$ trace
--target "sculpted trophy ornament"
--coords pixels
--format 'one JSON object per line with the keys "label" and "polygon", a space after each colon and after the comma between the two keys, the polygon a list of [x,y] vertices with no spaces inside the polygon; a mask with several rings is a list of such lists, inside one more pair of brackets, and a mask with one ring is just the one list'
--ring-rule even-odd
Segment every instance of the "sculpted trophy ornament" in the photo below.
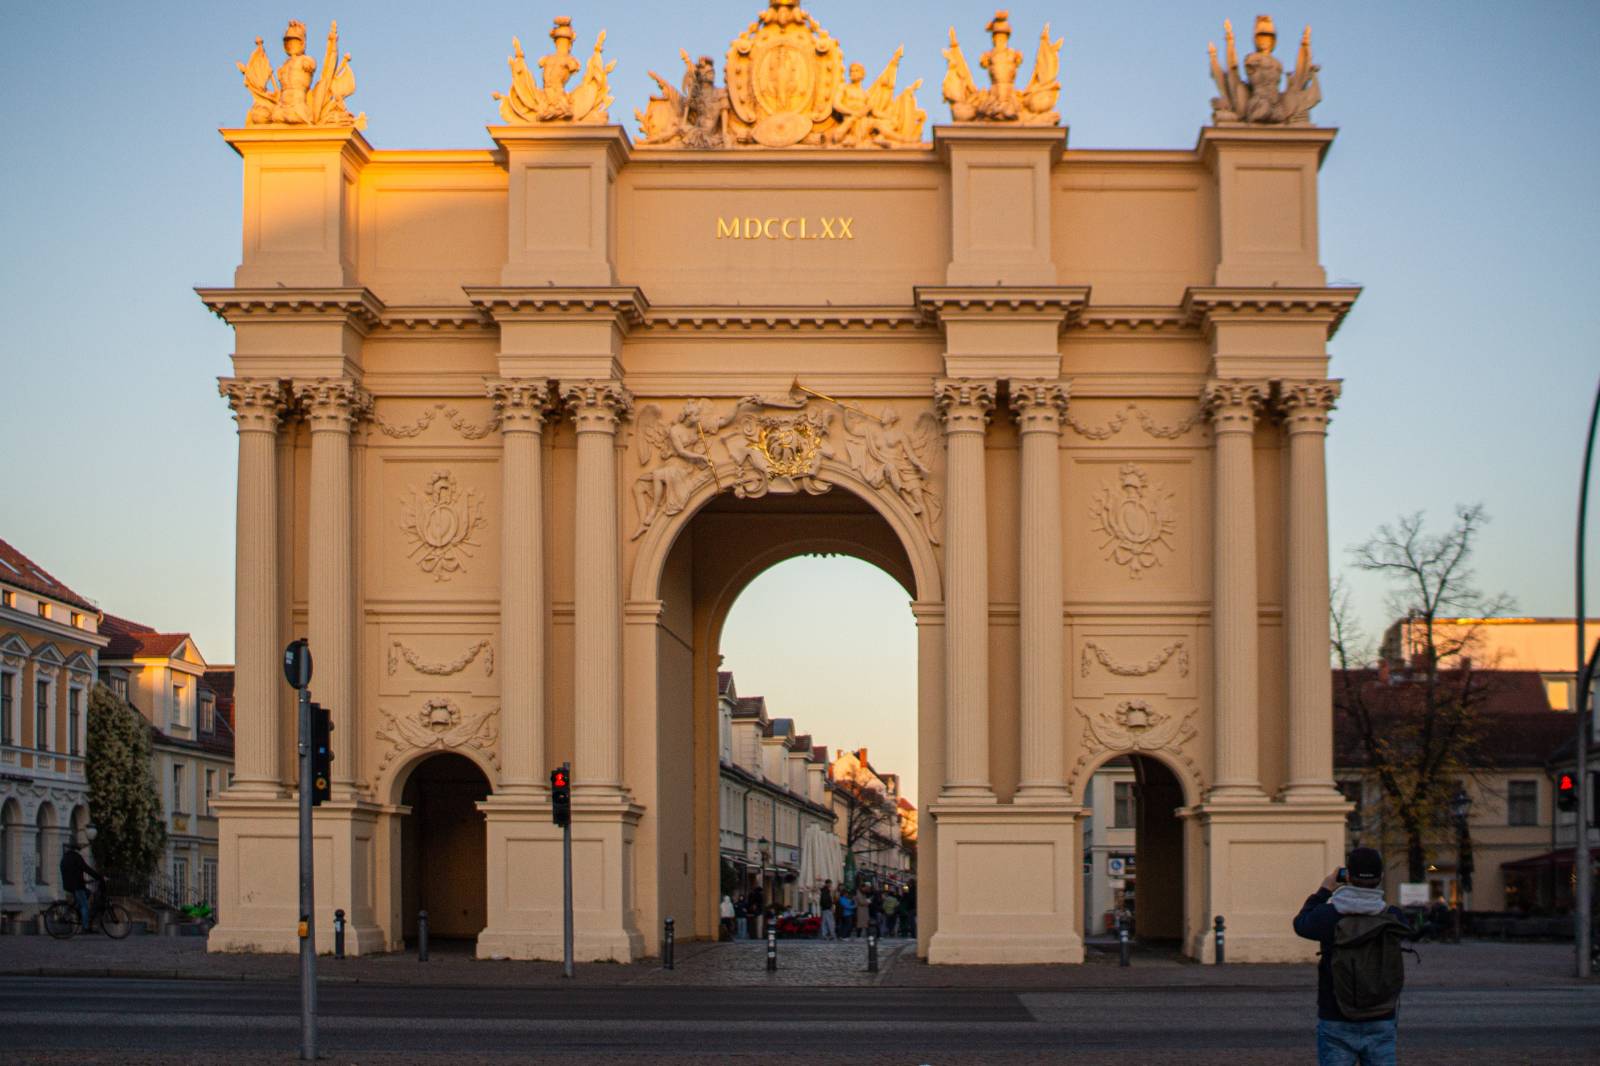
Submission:
{"label": "sculpted trophy ornament", "polygon": [[680,90],[654,72],[650,73],[662,92],[652,96],[644,112],[636,112],[645,144],[691,148],[816,146],[821,147],[896,147],[920,144],[926,115],[915,102],[919,81],[903,91],[896,91],[897,70],[904,49],[897,51],[879,78],[867,87],[864,66],[853,64],[847,81],[840,45],[794,0],[769,0],[768,6],[729,47],[725,65],[726,88],[717,88],[715,63],[708,55],[692,61],[687,51],[679,51],[686,67]]}
{"label": "sculpted trophy ornament", "polygon": [[[494,93],[502,119],[508,126],[563,122],[582,124],[604,124],[609,121],[608,108],[614,99],[609,93],[608,76],[615,66],[615,60],[607,63],[602,54],[607,32],[600,30],[586,67],[571,53],[575,36],[569,16],[556,17],[549,35],[556,51],[538,60],[541,85],[536,85],[519,40],[513,37],[514,54],[508,60],[512,75],[511,88],[506,94]],[[577,89],[569,93],[565,85],[581,67],[585,73]]]}
{"label": "sculpted trophy ornament", "polygon": [[236,64],[254,101],[245,121],[248,126],[318,126],[366,128],[365,114],[351,115],[344,102],[356,88],[348,52],[340,59],[338,52],[337,23],[331,23],[320,78],[312,80],[318,68],[316,61],[306,54],[306,27],[297,20],[288,23],[282,40],[287,59],[277,70],[273,70],[264,51],[262,38],[256,37],[254,50],[246,63]]}
{"label": "sculpted trophy ornament", "polygon": [[1060,89],[1059,77],[1061,39],[1050,42],[1048,22],[1043,28],[1032,74],[1025,88],[1019,90],[1016,85],[1024,56],[1009,45],[1012,30],[1007,10],[997,10],[993,19],[985,28],[992,36],[992,48],[980,57],[980,66],[988,72],[991,84],[987,89],[978,89],[962,51],[954,27],[950,28],[950,47],[942,52],[949,66],[941,88],[954,120],[960,122],[984,121],[1015,122],[1024,125],[1053,125],[1059,122],[1059,114],[1055,109]]}
{"label": "sculpted trophy ornament", "polygon": [[481,544],[472,538],[486,523],[481,502],[471,490],[463,495],[454,476],[446,470],[434,470],[424,490],[414,490],[410,500],[402,500],[404,510],[400,526],[412,543],[410,554],[422,571],[440,582],[465,569],[465,562]]}
{"label": "sculpted trophy ornament", "polygon": [[1309,113],[1320,101],[1319,67],[1313,64],[1311,53],[1311,28],[1307,26],[1302,37],[1295,67],[1285,81],[1282,63],[1273,55],[1277,37],[1272,18],[1260,14],[1255,21],[1254,40],[1257,50],[1246,57],[1241,75],[1231,21],[1225,21],[1226,68],[1219,65],[1215,43],[1208,45],[1211,73],[1220,95],[1212,99],[1213,123],[1306,125],[1310,122]]}
{"label": "sculpted trophy ornament", "polygon": [[1131,577],[1137,578],[1160,562],[1157,547],[1172,551],[1170,538],[1178,527],[1172,511],[1172,495],[1161,485],[1152,486],[1146,472],[1129,462],[1119,468],[1117,489],[1105,485],[1097,494],[1090,507],[1096,530],[1106,536],[1100,547],[1111,561],[1127,568]]}
{"label": "sculpted trophy ornament", "polygon": [[386,769],[403,752],[431,749],[448,750],[468,747],[478,750],[490,764],[498,769],[498,743],[499,735],[497,709],[491,708],[466,712],[450,699],[441,696],[427,699],[419,711],[407,715],[385,710],[386,722],[376,731],[376,738],[389,744],[380,763],[380,770]]}

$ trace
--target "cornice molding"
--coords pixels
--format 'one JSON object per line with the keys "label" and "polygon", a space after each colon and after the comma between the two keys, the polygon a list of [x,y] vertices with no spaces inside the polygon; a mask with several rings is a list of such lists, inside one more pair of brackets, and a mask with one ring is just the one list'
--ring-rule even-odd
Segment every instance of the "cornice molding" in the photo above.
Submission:
{"label": "cornice molding", "polygon": [[487,329],[493,327],[493,321],[482,308],[454,306],[418,306],[414,307],[388,307],[382,313],[381,324],[384,328],[402,332],[443,332]]}
{"label": "cornice molding", "polygon": [[777,331],[790,332],[863,329],[869,331],[918,330],[928,328],[929,322],[917,309],[889,306],[833,307],[752,307],[675,306],[648,309],[644,317],[644,329],[678,332],[729,331]]}
{"label": "cornice molding", "polygon": [[1090,290],[1088,286],[1042,286],[1038,287],[984,286],[919,286],[914,289],[914,297],[921,313],[927,321],[940,324],[955,320],[964,320],[997,315],[1016,319],[1055,320],[1062,329],[1076,323],[1088,305]]}
{"label": "cornice molding", "polygon": [[1324,323],[1329,338],[1335,334],[1362,291],[1358,286],[1338,287],[1190,287],[1185,292],[1181,309],[1187,321],[1211,333],[1218,323],[1270,319],[1293,318]]}
{"label": "cornice molding", "polygon": [[1138,333],[1158,332],[1173,333],[1194,331],[1197,325],[1184,308],[1168,308],[1144,306],[1108,307],[1086,308],[1073,323],[1082,330],[1099,332]]}
{"label": "cornice molding", "polygon": [[650,305],[639,287],[617,286],[613,287],[463,288],[473,305],[497,323],[537,321],[543,319],[583,320],[608,320],[625,331],[644,322]]}
{"label": "cornice molding", "polygon": [[327,322],[334,321],[350,325],[365,334],[380,324],[386,309],[381,300],[366,287],[334,288],[197,288],[196,293],[212,312],[231,325],[254,324],[270,321]]}

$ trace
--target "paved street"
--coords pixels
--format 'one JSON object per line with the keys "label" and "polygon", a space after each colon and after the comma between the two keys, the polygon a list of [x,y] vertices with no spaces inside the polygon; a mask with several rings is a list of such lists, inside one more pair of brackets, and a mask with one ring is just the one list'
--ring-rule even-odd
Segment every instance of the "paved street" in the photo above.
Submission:
{"label": "paved street", "polygon": [[[784,944],[780,974],[765,974],[759,945],[683,945],[679,969],[667,974],[654,965],[584,967],[577,981],[567,983],[540,964],[476,963],[447,950],[425,965],[400,956],[322,964],[322,1045],[328,1062],[369,1064],[509,1062],[550,1057],[566,1063],[645,1062],[930,1064],[983,1063],[1253,1064],[1311,1062],[1310,967],[1203,967],[1147,957],[1128,970],[1100,961],[1076,968],[931,968],[914,960],[907,942],[888,942],[879,975],[841,968],[861,962],[857,945]],[[0,1017],[0,1063],[291,1063],[298,1040],[298,986],[281,969],[288,959],[204,955],[159,937],[122,942],[123,962],[190,968],[190,977],[15,976],[20,955],[56,959],[33,970],[62,972],[77,948],[85,959],[105,956],[103,939],[68,944],[11,937],[1,942]],[[1564,977],[1562,945],[1468,945],[1427,947],[1424,966],[1414,971],[1404,1002],[1402,1061],[1409,1064],[1600,1062],[1600,988]],[[208,967],[243,964],[230,979]]]}

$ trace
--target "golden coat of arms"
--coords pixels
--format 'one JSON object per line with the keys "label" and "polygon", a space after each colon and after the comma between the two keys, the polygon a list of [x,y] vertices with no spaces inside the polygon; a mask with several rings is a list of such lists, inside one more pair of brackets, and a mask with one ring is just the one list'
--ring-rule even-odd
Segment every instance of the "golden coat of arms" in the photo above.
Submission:
{"label": "golden coat of arms", "polygon": [[768,147],[787,147],[801,142],[831,125],[834,97],[843,81],[843,57],[838,43],[794,0],[770,0],[770,5],[729,48],[725,70],[730,109],[729,126],[736,140],[751,140]]}

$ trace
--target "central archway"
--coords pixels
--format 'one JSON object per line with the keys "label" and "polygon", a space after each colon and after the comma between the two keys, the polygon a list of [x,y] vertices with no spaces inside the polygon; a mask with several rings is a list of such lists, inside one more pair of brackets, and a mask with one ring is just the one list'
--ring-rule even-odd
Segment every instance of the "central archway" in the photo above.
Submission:
{"label": "central archway", "polygon": [[401,820],[400,833],[401,904],[405,939],[415,940],[418,912],[428,911],[430,935],[445,940],[467,940],[478,935],[487,923],[485,818],[477,805],[491,794],[489,779],[471,759],[451,752],[426,756],[411,769],[402,790],[402,802],[409,811]]}
{"label": "central archway", "polygon": [[[654,697],[648,722],[641,713],[636,724],[653,734],[656,771],[644,803],[656,816],[641,823],[636,841],[641,886],[656,886],[656,899],[638,899],[640,925],[648,930],[666,916],[676,916],[681,933],[704,938],[716,936],[720,880],[719,736],[716,703],[720,645],[727,614],[743,589],[763,571],[788,559],[812,553],[849,555],[880,568],[903,587],[917,628],[918,807],[930,801],[943,777],[942,710],[942,597],[935,551],[913,516],[895,498],[860,482],[851,470],[828,461],[823,469],[834,490],[824,494],[769,495],[753,500],[720,493],[708,478],[680,514],[653,527],[641,542],[632,573],[629,625],[631,676],[654,676]],[[918,868],[932,870],[934,833],[926,826],[919,833]],[[785,631],[782,618],[772,620],[775,639],[804,643],[805,634]],[[934,914],[931,877],[919,909]],[[923,951],[934,923],[929,920],[920,931]],[[644,639],[643,621],[654,629],[647,645]],[[692,928],[681,918],[693,914]]]}

